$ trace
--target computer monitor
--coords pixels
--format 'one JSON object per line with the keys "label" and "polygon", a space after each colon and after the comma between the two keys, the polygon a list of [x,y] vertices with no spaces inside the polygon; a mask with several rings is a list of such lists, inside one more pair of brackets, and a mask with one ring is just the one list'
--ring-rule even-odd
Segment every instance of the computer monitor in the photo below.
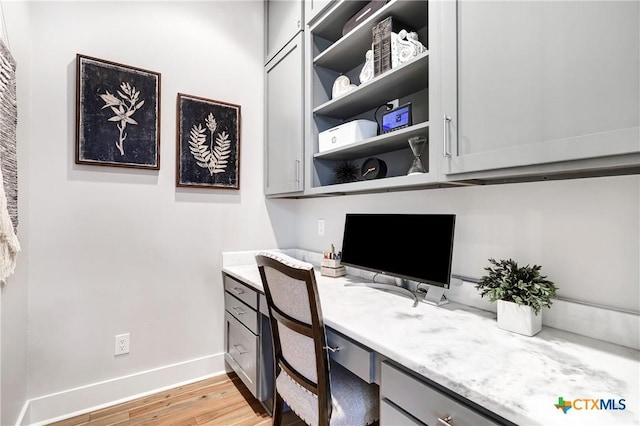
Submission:
{"label": "computer monitor", "polygon": [[428,298],[434,303],[441,304],[434,299],[441,299],[445,288],[449,288],[451,271],[455,223],[455,215],[451,214],[346,214],[342,248],[342,264],[383,274],[428,284],[441,289],[428,292]]}

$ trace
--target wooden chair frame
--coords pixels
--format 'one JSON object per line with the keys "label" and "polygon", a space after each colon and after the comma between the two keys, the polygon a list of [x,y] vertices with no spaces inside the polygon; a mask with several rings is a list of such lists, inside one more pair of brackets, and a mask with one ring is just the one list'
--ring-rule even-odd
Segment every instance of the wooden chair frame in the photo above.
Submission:
{"label": "wooden chair frame", "polygon": [[[264,286],[264,290],[267,301],[274,346],[274,377],[277,377],[282,369],[301,386],[318,396],[318,413],[319,425],[329,425],[332,412],[332,406],[329,369],[329,360],[326,345],[326,339],[315,275],[313,270],[305,270],[291,267],[269,257],[258,255],[256,259],[261,278]],[[308,325],[285,314],[274,305],[264,269],[264,267],[270,267],[293,279],[301,281],[305,283],[310,306],[312,324]],[[312,382],[286,362],[283,356],[277,322],[297,332],[313,339],[316,359],[317,384]],[[274,382],[274,389],[273,424],[279,426],[282,421],[284,400],[278,392]]]}

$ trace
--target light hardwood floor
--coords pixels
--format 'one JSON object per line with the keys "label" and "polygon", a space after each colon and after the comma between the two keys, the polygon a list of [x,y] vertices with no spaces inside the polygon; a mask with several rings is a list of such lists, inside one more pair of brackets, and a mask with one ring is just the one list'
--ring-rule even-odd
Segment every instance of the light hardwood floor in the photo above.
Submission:
{"label": "light hardwood floor", "polygon": [[[54,426],[101,425],[171,425],[270,426],[273,420],[234,373],[229,373],[134,400],[50,424]],[[283,426],[303,426],[304,424],[300,419],[291,413],[287,413]]]}

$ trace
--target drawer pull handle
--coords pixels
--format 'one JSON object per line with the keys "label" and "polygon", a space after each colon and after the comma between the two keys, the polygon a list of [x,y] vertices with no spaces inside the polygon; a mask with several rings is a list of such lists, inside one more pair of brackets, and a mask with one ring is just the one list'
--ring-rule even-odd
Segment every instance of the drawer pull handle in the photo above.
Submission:
{"label": "drawer pull handle", "polygon": [[444,426],[452,426],[452,417],[449,415],[448,415],[443,418],[438,417],[438,423]]}
{"label": "drawer pull handle", "polygon": [[238,344],[234,344],[233,346],[240,355],[242,355],[249,352],[249,351],[245,349],[242,345]]}
{"label": "drawer pull handle", "polygon": [[235,293],[239,295],[245,293],[245,292],[242,288],[238,287],[233,287],[232,289]]}
{"label": "drawer pull handle", "polygon": [[339,352],[341,348],[338,346],[334,347],[328,346],[326,346],[326,349],[333,353]]}
{"label": "drawer pull handle", "polygon": [[232,306],[232,309],[239,315],[245,314],[246,312],[239,307],[237,306]]}

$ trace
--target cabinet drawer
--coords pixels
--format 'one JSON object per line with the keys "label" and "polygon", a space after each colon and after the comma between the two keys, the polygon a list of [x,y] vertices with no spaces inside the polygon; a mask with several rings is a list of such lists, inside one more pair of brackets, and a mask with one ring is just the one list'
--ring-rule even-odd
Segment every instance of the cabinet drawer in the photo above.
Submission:
{"label": "cabinet drawer", "polygon": [[385,426],[424,426],[424,424],[413,418],[395,406],[386,399],[382,399],[380,405],[380,425]]}
{"label": "cabinet drawer", "polygon": [[256,335],[259,333],[258,326],[258,315],[256,311],[246,304],[233,296],[229,293],[225,291],[225,305],[226,311],[230,313],[238,320],[248,328]]}
{"label": "cabinet drawer", "polygon": [[375,369],[374,354],[371,350],[352,341],[330,329],[326,327],[326,337],[328,346],[334,348],[340,348],[335,352],[328,351],[331,359],[337,362],[355,374],[368,383],[375,383]]}
{"label": "cabinet drawer", "polygon": [[241,300],[255,310],[257,310],[258,306],[258,295],[257,291],[251,288],[230,276],[228,275],[224,275],[224,286],[225,290],[236,297]]}
{"label": "cabinet drawer", "polygon": [[442,424],[438,419],[445,419],[448,415],[452,419],[448,423],[458,426],[498,425],[491,420],[472,408],[435,389],[428,384],[420,381],[383,361],[381,369],[381,398],[390,400],[397,406],[419,420],[427,424]]}
{"label": "cabinet drawer", "polygon": [[230,314],[225,312],[226,332],[225,338],[226,346],[226,351],[225,358],[230,365],[254,396],[258,397],[257,392],[258,387],[257,380],[257,362],[258,356],[257,349],[258,337],[252,333]]}

